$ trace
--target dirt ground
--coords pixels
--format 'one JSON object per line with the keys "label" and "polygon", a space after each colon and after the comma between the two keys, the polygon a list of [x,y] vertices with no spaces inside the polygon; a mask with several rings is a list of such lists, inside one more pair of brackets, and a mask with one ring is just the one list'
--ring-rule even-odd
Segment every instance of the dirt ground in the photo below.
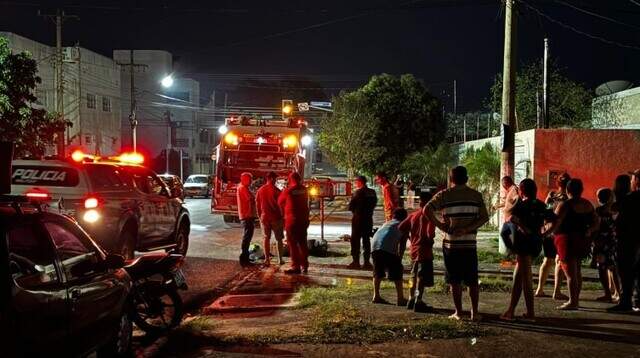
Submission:
{"label": "dirt ground", "polygon": [[[201,313],[188,318],[181,328],[170,334],[165,345],[160,349],[159,356],[168,357],[304,356],[315,357],[501,357],[541,357],[550,356],[573,357],[640,357],[640,314],[611,314],[604,311],[609,305],[595,301],[600,291],[584,291],[580,311],[568,312],[554,310],[559,303],[550,298],[536,299],[536,313],[539,318],[534,322],[520,320],[505,322],[498,319],[508,301],[508,292],[481,292],[480,311],[484,319],[478,324],[466,321],[459,323],[448,320],[452,305],[451,298],[440,286],[430,289],[426,295],[428,303],[437,308],[435,313],[416,313],[394,305],[379,305],[370,303],[370,284],[367,280],[347,278],[333,278],[311,272],[308,276],[287,277],[274,269],[256,269],[224,297],[220,298],[203,309]],[[388,283],[383,290],[383,296],[393,303],[395,292]],[[469,301],[465,296],[464,306],[468,309]],[[517,314],[522,314],[522,302]]]}

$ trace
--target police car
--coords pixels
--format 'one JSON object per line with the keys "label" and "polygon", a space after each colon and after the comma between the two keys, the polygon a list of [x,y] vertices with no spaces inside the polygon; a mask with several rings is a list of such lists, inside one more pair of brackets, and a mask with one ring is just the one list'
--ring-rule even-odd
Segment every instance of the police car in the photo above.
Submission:
{"label": "police car", "polygon": [[188,211],[179,197],[180,193],[173,193],[155,173],[141,165],[145,158],[138,153],[124,153],[116,157],[102,158],[85,154],[80,151],[74,151],[69,159],[14,160],[12,166],[12,195],[23,195],[43,201],[47,205],[47,210],[72,216],[99,244],[110,252],[121,254],[127,258],[133,258],[135,250],[146,251],[161,249],[174,250],[178,253],[186,255],[190,228],[190,220]]}

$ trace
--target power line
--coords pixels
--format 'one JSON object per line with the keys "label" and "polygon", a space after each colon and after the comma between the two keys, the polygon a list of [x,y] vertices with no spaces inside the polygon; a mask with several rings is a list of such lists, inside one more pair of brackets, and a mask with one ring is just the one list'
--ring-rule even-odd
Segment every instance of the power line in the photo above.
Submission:
{"label": "power line", "polygon": [[589,15],[615,23],[621,25],[638,30],[640,30],[640,27],[623,22],[609,17],[580,8],[574,5],[564,1],[560,0],[554,0],[557,2],[566,6],[574,9],[578,11]]}
{"label": "power line", "polygon": [[567,29],[579,34],[595,40],[600,41],[607,44],[629,49],[640,50],[639,46],[624,44],[595,35],[585,32],[574,27],[561,21],[557,20],[553,18],[536,8],[526,2],[522,0],[515,0],[544,18],[549,21]]}
{"label": "power line", "polygon": [[640,2],[636,0],[629,0],[630,2],[636,5],[640,6]]}

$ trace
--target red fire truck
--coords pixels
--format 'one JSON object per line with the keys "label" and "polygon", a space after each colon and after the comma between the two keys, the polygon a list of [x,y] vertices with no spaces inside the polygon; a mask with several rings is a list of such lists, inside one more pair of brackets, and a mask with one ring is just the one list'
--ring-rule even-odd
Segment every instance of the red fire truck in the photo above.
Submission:
{"label": "red fire truck", "polygon": [[225,125],[218,130],[222,135],[220,143],[215,150],[216,168],[211,206],[211,212],[215,214],[223,214],[225,222],[233,222],[238,220],[237,214],[236,187],[240,180],[240,175],[245,171],[253,174],[255,186],[259,185],[268,172],[273,171],[281,178],[285,179],[290,172],[295,171],[304,176],[305,159],[301,141],[306,131],[306,121],[298,116],[282,120],[267,120],[244,116],[226,118]]}

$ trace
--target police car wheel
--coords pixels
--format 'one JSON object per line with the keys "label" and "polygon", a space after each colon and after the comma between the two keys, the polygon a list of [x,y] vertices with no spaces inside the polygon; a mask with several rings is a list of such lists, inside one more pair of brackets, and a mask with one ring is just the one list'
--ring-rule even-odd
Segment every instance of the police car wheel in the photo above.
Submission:
{"label": "police car wheel", "polygon": [[189,233],[188,227],[184,224],[183,223],[178,231],[177,231],[175,239],[176,239],[176,243],[175,252],[176,252],[182,255],[186,255],[188,248],[188,231]]}

